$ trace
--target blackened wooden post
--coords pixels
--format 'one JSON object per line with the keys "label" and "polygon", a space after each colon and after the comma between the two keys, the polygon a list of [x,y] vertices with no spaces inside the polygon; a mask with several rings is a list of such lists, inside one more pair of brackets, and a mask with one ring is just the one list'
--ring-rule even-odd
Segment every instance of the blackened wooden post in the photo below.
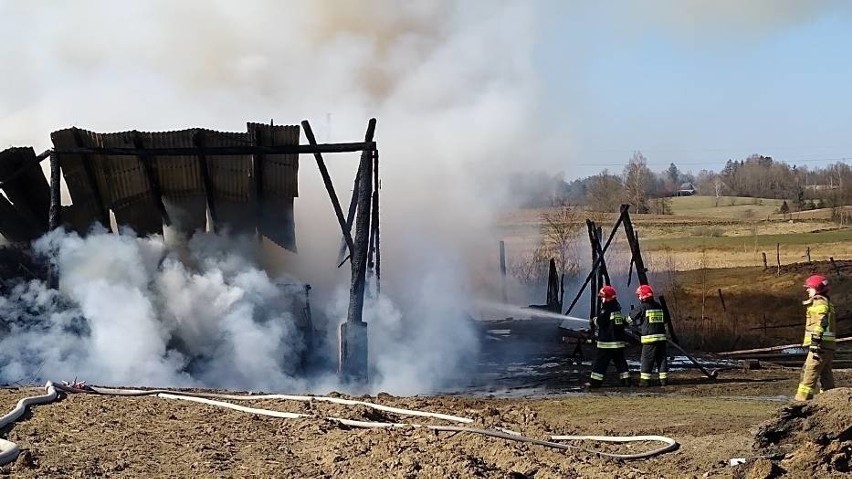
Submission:
{"label": "blackened wooden post", "polygon": [[[49,230],[52,231],[62,227],[61,202],[61,191],[60,187],[61,183],[60,162],[58,154],[52,153],[50,156],[50,196],[49,219]],[[49,288],[58,289],[58,276],[59,276],[55,262],[52,262],[48,272],[49,278],[48,277]]]}
{"label": "blackened wooden post", "polygon": [[598,283],[600,277],[599,272],[600,267],[599,262],[598,248],[596,247],[595,240],[594,226],[592,222],[587,219],[587,228],[590,241],[592,265],[593,265],[591,282],[590,283],[590,318],[596,317],[599,311],[599,302],[598,293],[600,287]]}
{"label": "blackened wooden post", "polygon": [[[355,177],[350,203],[346,220],[346,231],[349,231],[351,236],[351,231],[354,220],[357,204],[358,193],[360,181],[360,168]],[[348,248],[345,235],[342,235],[339,250],[338,260],[339,268],[345,261],[347,248]]]}
{"label": "blackened wooden post", "polygon": [[548,286],[546,296],[546,301],[547,309],[552,312],[559,313],[561,310],[561,302],[559,298],[559,277],[556,266],[555,259],[552,257],[549,263]]}
{"label": "blackened wooden post", "polygon": [[841,278],[842,276],[841,271],[835,261],[833,257],[831,257],[829,258],[830,262],[834,268],[838,278]]}
{"label": "blackened wooden post", "polygon": [[[91,156],[83,154],[81,158],[86,176],[96,200],[97,205],[100,216],[100,221],[105,228],[111,232],[111,223],[108,211],[104,204],[103,197],[100,191],[100,187],[97,181],[93,168]],[[79,147],[83,146],[82,134],[80,129],[75,127],[71,129],[75,144]]]}
{"label": "blackened wooden post", "polygon": [[376,291],[377,297],[380,292],[380,222],[379,195],[380,183],[378,170],[379,166],[379,153],[377,149],[373,151],[373,188],[371,229],[372,233],[370,246],[371,250],[369,257],[373,264],[370,268],[374,268],[375,276]]}
{"label": "blackened wooden post", "polygon": [[508,301],[506,287],[506,281],[507,271],[506,264],[505,247],[505,243],[502,239],[499,243],[499,269],[501,277],[501,287],[503,303],[507,305]]}
{"label": "blackened wooden post", "polygon": [[635,264],[636,272],[640,285],[644,285],[648,284],[647,271],[642,260],[641,253],[637,237],[634,231],[628,212],[629,205],[622,205],[621,210],[625,220],[623,221],[628,243],[630,247],[633,260]]}
{"label": "blackened wooden post", "polygon": [[[354,256],[353,249],[354,247],[350,232],[346,229],[346,222],[328,170],[319,151],[315,151],[314,155],[324,183],[328,193],[348,247],[350,251],[350,256]],[[316,147],[317,143],[308,120],[303,120],[302,125],[306,138],[311,146]],[[365,150],[362,154],[361,164],[364,162],[364,155],[369,153],[370,150]],[[370,213],[369,210],[363,213],[367,215],[368,222]],[[371,119],[371,124],[374,128],[375,121]],[[363,195],[363,190],[359,194],[359,198]],[[367,181],[372,183],[372,177]],[[366,194],[371,195],[369,189]],[[368,126],[368,134],[371,133]],[[358,211],[358,216],[362,213]],[[364,259],[366,260],[366,250]],[[367,205],[369,209],[369,200]],[[370,164],[367,168],[371,168]]]}
{"label": "blackened wooden post", "polygon": [[138,160],[148,181],[151,194],[155,204],[161,216],[162,221],[165,226],[171,226],[171,221],[167,210],[163,201],[160,185],[156,158],[147,153],[143,145],[142,135],[137,131],[134,131],[133,138],[134,147],[141,151]]}
{"label": "blackened wooden post", "polygon": [[217,217],[214,192],[212,182],[210,178],[210,173],[209,166],[206,155],[203,152],[206,145],[205,131],[201,130],[195,133],[193,137],[193,142],[198,151],[197,153],[198,157],[200,174],[204,188],[208,211],[209,211],[213,231],[217,232]]}
{"label": "blackened wooden post", "polygon": [[768,269],[768,265],[766,252],[762,252],[762,257],[764,270],[766,270]]}
{"label": "blackened wooden post", "polygon": [[722,307],[725,312],[727,311],[723,295],[721,288],[718,288],[718,293],[721,304]]}
{"label": "blackened wooden post", "polygon": [[[598,265],[597,262],[592,265],[592,269],[589,273],[569,306],[566,310],[564,314],[569,315],[591,280]],[[601,252],[605,253],[622,223],[627,210],[623,210],[614,226],[613,227],[607,241],[603,246]]]}
{"label": "blackened wooden post", "polygon": [[602,227],[598,226],[596,228],[596,240],[595,244],[598,251],[598,255],[601,257],[600,262],[600,267],[602,278],[605,284],[611,285],[610,277],[608,273],[608,270],[601,244],[602,240]]}
{"label": "blackened wooden post", "polygon": [[780,243],[776,243],[776,253],[777,269],[777,273],[775,274],[779,275],[781,274],[781,270],[780,251]]}
{"label": "blackened wooden post", "polygon": [[672,322],[670,311],[667,305],[666,299],[664,295],[659,295],[659,300],[664,312],[664,320],[667,327],[670,339],[676,344],[680,344],[680,342],[673,327],[673,320]]}
{"label": "blackened wooden post", "polygon": [[[373,153],[371,149],[363,151],[359,166],[360,180],[358,200],[355,221],[355,236],[352,241],[351,258],[351,281],[349,309],[346,322],[340,325],[340,353],[339,374],[344,381],[362,385],[368,380],[368,335],[367,324],[363,320],[363,313],[367,260],[369,244],[371,218]],[[375,119],[370,119],[368,129],[368,141],[372,140],[372,136],[375,128]],[[338,202],[336,209],[342,227],[345,223]]]}
{"label": "blackened wooden post", "polygon": [[811,253],[809,245],[806,250],[806,254],[808,264],[812,263],[811,258]]}

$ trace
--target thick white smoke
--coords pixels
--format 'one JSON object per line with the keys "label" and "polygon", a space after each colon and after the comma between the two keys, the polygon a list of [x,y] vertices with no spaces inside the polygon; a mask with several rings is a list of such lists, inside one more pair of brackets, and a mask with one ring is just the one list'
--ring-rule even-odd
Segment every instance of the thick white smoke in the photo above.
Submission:
{"label": "thick white smoke", "polygon": [[[68,4],[35,1],[0,3],[0,58],[7,67],[1,94],[0,143],[48,148],[50,131],[74,125],[97,131],[162,130],[196,127],[243,131],[245,121],[312,122],[319,141],[358,141],[369,117],[377,117],[382,181],[382,297],[368,304],[365,317],[370,323],[370,359],[378,390],[409,393],[433,391],[460,375],[477,350],[476,333],[463,316],[476,291],[496,274],[496,241],[490,231],[491,212],[504,195],[494,180],[517,166],[521,153],[535,158],[537,85],[530,62],[535,35],[535,8],[526,2],[398,1],[127,1],[90,0]],[[45,377],[84,377],[114,383],[225,385],[231,387],[307,387],[276,366],[304,347],[287,318],[274,317],[274,287],[249,257],[203,243],[220,239],[195,238],[189,259],[168,248],[161,240],[98,235],[86,240],[70,237],[45,240],[64,262],[61,292],[69,310],[42,305],[56,340],[35,342],[20,335],[5,336],[3,380],[17,380],[26,369],[23,357],[38,357]],[[348,296],[348,268],[335,268],[340,231],[311,157],[303,156],[300,168],[300,196],[296,201],[298,256],[265,245],[261,261],[274,276],[285,270],[313,286],[314,310],[327,313],[325,326],[332,336],[345,311],[334,304]],[[328,156],[327,161],[343,205],[347,205],[358,155]],[[91,337],[75,340],[63,324],[83,319]],[[19,293],[56,303],[58,296],[33,284]]]}

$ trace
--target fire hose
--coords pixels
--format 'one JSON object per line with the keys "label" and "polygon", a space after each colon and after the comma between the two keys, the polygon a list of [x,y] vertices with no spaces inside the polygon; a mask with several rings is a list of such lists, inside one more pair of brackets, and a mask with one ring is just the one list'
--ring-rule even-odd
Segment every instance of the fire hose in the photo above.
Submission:
{"label": "fire hose", "polygon": [[[655,435],[635,436],[550,436],[550,440],[542,440],[524,436],[519,433],[504,428],[484,429],[467,426],[427,425],[408,423],[361,421],[335,417],[324,417],[243,406],[224,401],[269,400],[314,401],[348,405],[356,405],[405,416],[427,417],[465,424],[473,423],[473,419],[445,414],[398,408],[362,401],[323,396],[301,396],[277,394],[261,395],[239,395],[187,392],[159,389],[148,390],[105,388],[88,386],[80,387],[58,384],[48,381],[44,387],[45,394],[21,399],[11,412],[0,418],[0,428],[4,428],[21,417],[29,406],[50,403],[57,399],[59,391],[70,393],[85,393],[112,396],[155,396],[165,399],[191,401],[253,414],[287,419],[308,418],[329,420],[345,426],[360,428],[424,428],[436,432],[464,432],[509,440],[535,444],[560,450],[574,450],[609,458],[628,460],[645,459],[679,449],[679,443],[668,437]],[[663,442],[663,446],[644,452],[628,454],[620,454],[597,451],[555,441],[590,441],[614,443],[641,442]],[[19,447],[11,441],[0,439],[0,467],[15,460],[19,453]]]}

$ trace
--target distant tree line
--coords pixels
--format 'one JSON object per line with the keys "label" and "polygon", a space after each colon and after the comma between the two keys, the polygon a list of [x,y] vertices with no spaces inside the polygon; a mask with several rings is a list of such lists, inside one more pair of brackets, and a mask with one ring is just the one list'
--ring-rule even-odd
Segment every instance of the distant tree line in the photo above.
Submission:
{"label": "distant tree line", "polygon": [[627,203],[637,213],[671,214],[670,198],[679,194],[694,194],[715,197],[717,207],[722,196],[738,196],[783,199],[788,212],[825,207],[838,209],[845,205],[852,205],[852,168],[847,162],[839,161],[824,167],[810,168],[775,160],[769,156],[754,154],[742,160],[728,160],[720,171],[702,170],[695,176],[690,172],[683,173],[673,162],[665,171],[653,172],[648,166],[646,157],[638,150],[630,158],[620,175],[605,169],[596,175],[567,182],[562,174],[552,175],[541,172],[517,174],[511,180],[511,192],[517,206],[529,208],[572,205],[582,206],[593,211],[616,212],[620,204]]}

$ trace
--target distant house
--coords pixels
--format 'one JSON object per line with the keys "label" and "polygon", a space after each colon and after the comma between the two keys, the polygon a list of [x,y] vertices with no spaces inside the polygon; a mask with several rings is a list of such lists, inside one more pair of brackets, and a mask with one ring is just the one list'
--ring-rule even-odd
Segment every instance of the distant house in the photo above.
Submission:
{"label": "distant house", "polygon": [[681,184],[676,192],[675,196],[690,196],[694,195],[696,191],[694,185],[690,182],[686,182]]}

